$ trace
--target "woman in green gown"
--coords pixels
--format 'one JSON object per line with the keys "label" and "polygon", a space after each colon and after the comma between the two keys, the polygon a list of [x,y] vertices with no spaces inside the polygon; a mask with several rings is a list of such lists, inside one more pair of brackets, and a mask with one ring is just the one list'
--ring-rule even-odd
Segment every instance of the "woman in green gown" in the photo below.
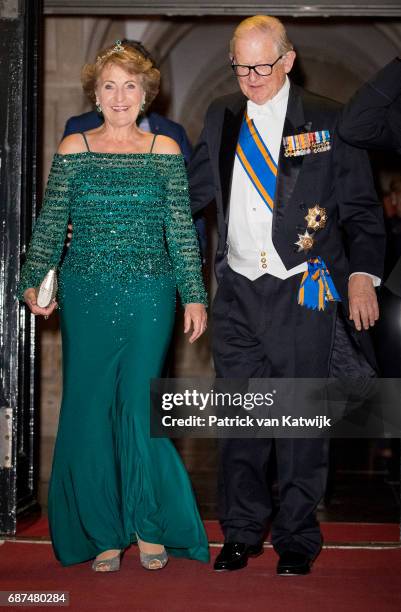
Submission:
{"label": "woman in green gown", "polygon": [[185,165],[178,146],[172,139],[143,132],[136,125],[137,116],[158,92],[159,72],[138,51],[116,43],[83,69],[83,85],[104,115],[104,125],[94,130],[64,138],[54,158],[45,197],[21,273],[19,293],[34,314],[50,315],[58,304],[41,309],[36,303],[37,287],[50,268],[59,266],[69,219],[73,225],[73,239],[59,271],[59,302],[63,349],[63,395],[49,491],[49,519],[54,552],[64,566],[92,559],[94,571],[112,571],[119,569],[121,554],[132,542],[139,541],[142,565],[148,569],[161,569],[167,561],[166,549],[172,554],[208,562],[208,544],[187,474],[170,440],[150,437],[150,379],[159,377],[171,336],[175,313],[176,287],[185,306],[184,331],[192,333],[188,341],[193,342],[206,330],[206,300],[196,236],[189,207]]}

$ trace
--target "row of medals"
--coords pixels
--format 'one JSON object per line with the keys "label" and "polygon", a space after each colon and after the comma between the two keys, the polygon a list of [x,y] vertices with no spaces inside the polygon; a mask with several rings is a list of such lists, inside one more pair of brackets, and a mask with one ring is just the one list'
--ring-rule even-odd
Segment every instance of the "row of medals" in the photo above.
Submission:
{"label": "row of medals", "polygon": [[300,134],[296,134],[289,136],[283,138],[284,152],[284,157],[292,157],[310,154],[311,153],[315,154],[321,152],[327,151],[331,149],[330,135],[328,131],[322,131],[320,132],[313,132]]}

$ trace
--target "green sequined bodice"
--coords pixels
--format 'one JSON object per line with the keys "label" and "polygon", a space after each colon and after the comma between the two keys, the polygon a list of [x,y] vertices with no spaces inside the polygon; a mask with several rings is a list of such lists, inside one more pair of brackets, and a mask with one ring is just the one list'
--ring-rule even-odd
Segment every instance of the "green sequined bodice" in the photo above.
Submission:
{"label": "green sequined bodice", "polygon": [[76,273],[77,277],[96,276],[115,278],[174,275],[183,303],[194,302],[207,303],[202,280],[197,240],[190,212],[187,179],[182,155],[136,154],[109,154],[86,152],[67,155],[56,154],[53,161],[43,206],[35,227],[25,263],[22,269],[19,290],[20,298],[26,288],[38,286],[48,269],[58,265],[62,255],[68,219],[73,223],[73,238],[63,263],[63,270]]}

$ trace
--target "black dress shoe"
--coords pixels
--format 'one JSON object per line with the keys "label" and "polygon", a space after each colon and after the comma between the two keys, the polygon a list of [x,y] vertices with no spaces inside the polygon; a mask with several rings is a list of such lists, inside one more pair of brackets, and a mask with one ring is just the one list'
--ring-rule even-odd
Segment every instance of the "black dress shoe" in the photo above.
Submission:
{"label": "black dress shoe", "polygon": [[257,545],[250,545],[243,543],[232,542],[228,543],[225,543],[221,551],[217,557],[214,564],[214,569],[217,571],[229,571],[238,570],[246,567],[249,557],[255,557],[261,555],[263,552],[263,544]]}
{"label": "black dress shoe", "polygon": [[277,567],[277,574],[286,576],[299,575],[305,575],[309,573],[311,568],[312,560],[309,556],[303,553],[292,551],[285,551],[280,557]]}

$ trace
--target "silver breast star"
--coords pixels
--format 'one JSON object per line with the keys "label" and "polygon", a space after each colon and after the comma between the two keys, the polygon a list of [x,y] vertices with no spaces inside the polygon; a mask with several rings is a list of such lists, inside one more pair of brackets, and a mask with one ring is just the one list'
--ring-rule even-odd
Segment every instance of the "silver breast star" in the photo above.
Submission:
{"label": "silver breast star", "polygon": [[305,251],[305,252],[309,250],[313,247],[314,241],[313,236],[306,230],[304,234],[298,234],[299,241],[295,242],[295,243],[298,247],[298,252]]}

